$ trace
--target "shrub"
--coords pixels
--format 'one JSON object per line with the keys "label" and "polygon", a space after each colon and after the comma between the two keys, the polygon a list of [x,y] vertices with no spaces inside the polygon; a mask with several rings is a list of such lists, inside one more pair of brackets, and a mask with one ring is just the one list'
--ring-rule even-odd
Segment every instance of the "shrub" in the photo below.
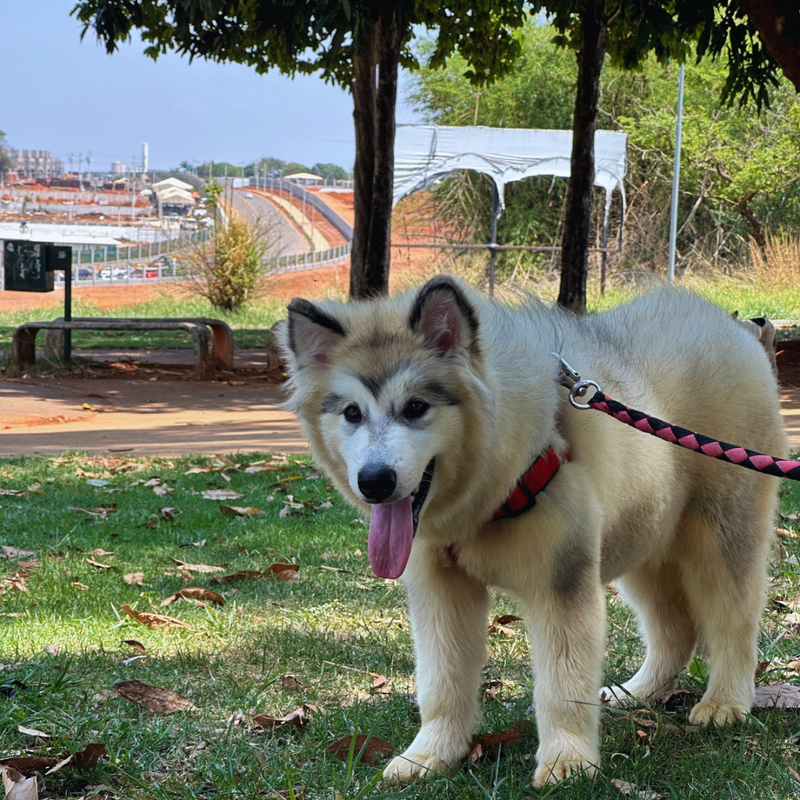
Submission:
{"label": "shrub", "polygon": [[216,225],[212,241],[197,248],[189,258],[189,277],[195,292],[208,299],[214,308],[226,311],[235,311],[256,294],[260,280],[265,274],[264,259],[276,243],[271,228],[260,223],[252,224],[233,211],[225,224]]}

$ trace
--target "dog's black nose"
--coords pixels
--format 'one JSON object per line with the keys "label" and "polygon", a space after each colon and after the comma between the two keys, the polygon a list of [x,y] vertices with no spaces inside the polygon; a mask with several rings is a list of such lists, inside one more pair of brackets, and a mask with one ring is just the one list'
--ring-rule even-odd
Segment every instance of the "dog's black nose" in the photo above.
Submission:
{"label": "dog's black nose", "polygon": [[358,472],[358,485],[361,492],[368,501],[382,502],[392,495],[396,486],[396,474],[394,470],[382,464],[368,464]]}

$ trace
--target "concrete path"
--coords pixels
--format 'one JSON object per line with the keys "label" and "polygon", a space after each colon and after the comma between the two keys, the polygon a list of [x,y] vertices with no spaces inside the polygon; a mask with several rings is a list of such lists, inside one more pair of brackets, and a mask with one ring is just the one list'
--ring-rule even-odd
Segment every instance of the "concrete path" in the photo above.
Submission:
{"label": "concrete path", "polygon": [[[308,452],[295,417],[282,406],[284,398],[281,387],[263,380],[200,382],[164,378],[162,372],[157,379],[131,380],[107,379],[60,380],[0,379],[0,457],[27,455],[57,455],[70,450],[84,450],[97,454],[113,452],[171,455],[187,453],[270,452]],[[793,452],[800,450],[800,386],[781,391],[782,413]],[[191,351],[159,351],[157,360],[166,365],[191,361]],[[257,363],[257,354],[239,350],[237,361]]]}

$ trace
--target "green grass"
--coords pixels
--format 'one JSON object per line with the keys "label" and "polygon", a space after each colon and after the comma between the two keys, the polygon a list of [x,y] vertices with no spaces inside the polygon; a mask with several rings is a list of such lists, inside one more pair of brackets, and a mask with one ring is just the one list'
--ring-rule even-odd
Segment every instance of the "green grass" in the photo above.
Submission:
{"label": "green grass", "polygon": [[[239,472],[186,474],[192,464],[211,464],[208,459],[93,458],[77,455],[56,459],[22,459],[0,462],[0,488],[25,490],[25,495],[0,495],[3,544],[36,551],[24,591],[8,587],[0,597],[0,685],[16,679],[28,687],[0,700],[0,755],[30,752],[55,755],[103,742],[111,756],[89,772],[70,765],[39,781],[42,795],[80,798],[85,786],[105,785],[127,800],[166,798],[173,800],[272,797],[291,788],[311,799],[403,797],[436,800],[515,800],[537,796],[529,787],[537,735],[463,767],[454,777],[398,790],[372,785],[381,766],[342,762],[324,751],[329,742],[356,731],[387,739],[398,753],[409,743],[420,721],[413,700],[413,652],[401,586],[373,577],[366,556],[366,526],[305,459],[292,460],[279,472]],[[638,725],[627,714],[603,712],[602,770],[594,780],[577,779],[538,796],[565,798],[617,798],[611,780],[616,777],[656,791],[666,798],[790,798],[800,790],[794,777],[800,722],[797,711],[760,710],[746,728],[688,734],[650,734],[650,742],[637,739]],[[528,639],[518,636],[491,635],[485,677],[509,681],[494,700],[484,700],[481,732],[498,732],[527,717],[531,694]],[[788,609],[772,603],[765,612],[760,652],[769,666],[761,681],[798,680],[784,665],[800,656],[796,630],[782,622]],[[608,681],[623,681],[641,661],[642,649],[633,621],[618,597],[609,595]],[[300,580],[259,579],[215,587],[209,574],[199,573],[186,585],[169,558],[224,567],[225,574],[287,560],[300,565]],[[174,690],[188,697],[199,709],[167,715],[149,712],[107,691],[118,681],[130,679]],[[772,595],[793,599],[800,583],[800,538],[786,538],[772,569]],[[254,714],[284,715],[306,702],[321,707],[306,727],[263,732],[250,723]],[[183,599],[164,609],[160,601],[189,584],[228,593],[225,607],[202,609]],[[261,508],[263,516],[232,518],[198,493],[211,488],[235,489],[244,497],[222,503]],[[193,629],[149,630],[122,613],[125,602],[142,611],[170,614],[190,624]],[[782,512],[800,510],[800,485],[786,483],[782,490]],[[684,688],[702,687],[706,666],[699,659],[681,680]],[[685,723],[689,704],[672,709],[654,707],[657,719]],[[295,516],[279,516],[288,494],[307,506]],[[85,561],[99,547],[117,556],[94,556],[119,571],[96,569]],[[104,520],[69,508],[93,509],[109,502],[118,505]],[[0,559],[0,581],[22,571],[15,559]],[[135,653],[123,640],[136,638],[146,646],[147,657],[128,661]],[[513,613],[511,600],[496,593],[492,613]],[[161,497],[143,483],[155,476],[172,491]],[[51,738],[42,741],[18,732],[19,724],[46,732]],[[390,693],[372,689],[375,674],[387,676]],[[127,585],[124,574],[144,572],[143,587]],[[284,687],[280,676],[292,672],[301,685]],[[158,509],[180,508],[169,522]],[[239,466],[260,456],[234,457]],[[797,534],[797,520],[780,524]],[[49,644],[61,649],[52,655],[43,651]]]}
{"label": "green grass", "polygon": [[[203,316],[221,318],[234,330],[235,347],[260,348],[266,345],[268,329],[279,319],[285,316],[285,303],[268,297],[256,298],[235,314],[214,310],[207,300],[197,297],[176,297],[165,295],[147,302],[106,311],[79,298],[74,302],[73,316],[127,317],[180,317]],[[737,310],[743,318],[764,316],[774,319],[800,319],[800,292],[793,290],[772,290],[746,283],[740,279],[721,276],[715,281],[687,275],[680,283],[698,292],[731,313]],[[73,346],[78,349],[156,349],[192,347],[191,339],[186,333],[159,332],[73,332]],[[58,308],[39,311],[0,312],[0,352],[9,347],[14,328],[21,323],[35,319],[52,319],[62,315],[62,310]],[[611,308],[632,298],[639,290],[611,288],[602,297],[592,282],[588,299],[590,313]],[[547,300],[555,300],[557,288],[552,282],[530,283],[527,288],[538,292]]]}
{"label": "green grass", "polygon": [[[73,302],[73,317],[191,317],[198,316],[219,318],[228,323],[234,331],[234,340],[237,347],[266,347],[268,329],[285,314],[285,303],[268,298],[257,299],[236,313],[223,312],[213,308],[207,300],[197,297],[175,297],[166,294],[148,302],[111,309],[100,309],[95,304],[78,299]],[[171,332],[81,332],[72,333],[73,348],[82,349],[155,349],[192,348],[192,341],[190,335]],[[59,307],[32,311],[0,312],[0,351],[9,348],[14,329],[26,321],[54,319],[63,315],[63,309]],[[43,347],[43,333],[37,340],[38,347]]]}

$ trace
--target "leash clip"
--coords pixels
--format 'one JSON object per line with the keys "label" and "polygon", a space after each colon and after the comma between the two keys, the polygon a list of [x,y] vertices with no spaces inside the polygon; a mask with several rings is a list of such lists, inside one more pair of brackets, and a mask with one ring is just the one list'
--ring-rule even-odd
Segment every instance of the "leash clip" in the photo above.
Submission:
{"label": "leash clip", "polygon": [[577,409],[588,409],[591,405],[579,403],[578,400],[585,398],[590,387],[594,387],[597,392],[602,392],[602,389],[598,383],[592,380],[583,380],[580,374],[566,362],[566,360],[555,353],[552,353],[559,361],[560,368],[559,373],[559,383],[569,390],[569,400],[571,405]]}

